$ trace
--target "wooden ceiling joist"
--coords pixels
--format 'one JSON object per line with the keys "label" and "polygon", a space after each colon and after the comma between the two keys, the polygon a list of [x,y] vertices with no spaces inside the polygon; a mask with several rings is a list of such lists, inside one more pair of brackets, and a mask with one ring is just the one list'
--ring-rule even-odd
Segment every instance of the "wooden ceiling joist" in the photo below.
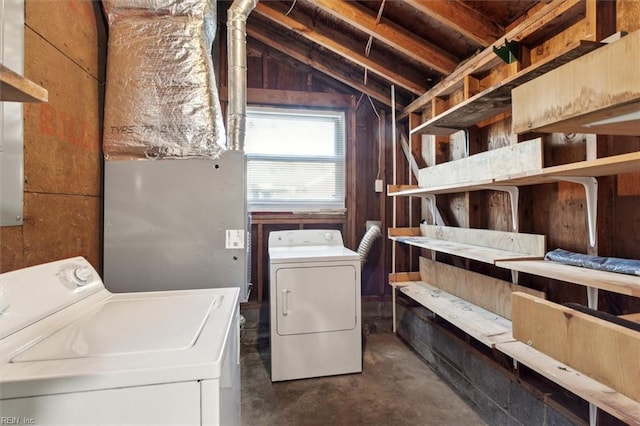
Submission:
{"label": "wooden ceiling joist", "polygon": [[355,2],[342,0],[314,0],[314,4],[333,16],[346,22],[354,27],[379,40],[414,60],[443,74],[448,75],[455,69],[458,64],[459,60],[444,50],[416,36],[399,26],[383,18],[378,23],[374,13]]}
{"label": "wooden ceiling joist", "polygon": [[402,0],[406,3],[423,13],[444,23],[467,38],[477,43],[483,47],[490,45],[504,34],[504,29],[484,16],[472,9],[456,1],[411,0]]}
{"label": "wooden ceiling joist", "polygon": [[419,83],[424,78],[411,69],[393,64],[393,67],[386,64],[387,60],[380,55],[372,51],[369,56],[364,55],[364,46],[356,45],[352,38],[332,28],[314,21],[308,16],[296,12],[286,15],[285,5],[278,2],[259,2],[253,12],[301,35],[311,41],[337,54],[342,56],[360,66],[365,68],[386,79],[397,86],[402,87],[415,94],[420,95],[426,91],[427,87]]}
{"label": "wooden ceiling joist", "polygon": [[[282,52],[302,63],[306,64],[320,72],[325,74],[382,103],[387,106],[391,106],[389,89],[376,84],[371,79],[366,86],[364,82],[363,74],[355,75],[354,70],[339,62],[334,60],[330,61],[325,58],[319,58],[316,51],[285,37],[275,29],[256,25],[247,25],[247,32],[249,36],[272,48]],[[396,99],[396,108],[403,108],[398,101]]]}
{"label": "wooden ceiling joist", "polygon": [[551,0],[542,6],[515,27],[511,29],[501,38],[459,67],[439,83],[403,109],[397,119],[402,119],[428,105],[434,97],[448,95],[466,74],[472,75],[478,73],[485,72],[500,61],[492,50],[493,46],[499,47],[504,43],[504,39],[525,42],[529,39],[534,40],[537,34],[555,22],[559,25],[563,22],[570,21],[577,14],[582,13],[585,9],[585,0]]}

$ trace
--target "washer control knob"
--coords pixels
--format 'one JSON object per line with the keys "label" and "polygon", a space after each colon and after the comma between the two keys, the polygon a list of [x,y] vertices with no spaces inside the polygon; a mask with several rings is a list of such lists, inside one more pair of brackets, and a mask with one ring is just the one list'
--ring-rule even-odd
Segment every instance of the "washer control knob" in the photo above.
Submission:
{"label": "washer control knob", "polygon": [[324,239],[327,241],[332,241],[334,236],[333,233],[327,232],[326,234],[325,232]]}
{"label": "washer control knob", "polygon": [[81,286],[85,285],[87,282],[92,276],[92,272],[90,268],[86,267],[79,267],[74,269],[73,275],[75,279],[76,283],[76,285]]}

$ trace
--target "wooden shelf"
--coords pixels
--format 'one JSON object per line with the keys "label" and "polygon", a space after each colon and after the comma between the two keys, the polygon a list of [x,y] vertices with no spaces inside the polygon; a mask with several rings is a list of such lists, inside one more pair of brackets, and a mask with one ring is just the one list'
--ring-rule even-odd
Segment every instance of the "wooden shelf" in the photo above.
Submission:
{"label": "wooden shelf", "polygon": [[391,240],[418,247],[467,258],[485,263],[494,264],[499,261],[518,259],[542,258],[542,256],[535,257],[531,255],[492,248],[464,243],[447,241],[417,236],[388,236]]}
{"label": "wooden shelf", "polygon": [[613,175],[636,172],[640,172],[640,151],[630,153],[584,161],[544,168],[539,171],[498,177],[494,180],[494,184],[499,185],[527,185],[554,182],[556,177],[593,177]]}
{"label": "wooden shelf", "polygon": [[455,255],[491,264],[500,260],[523,259],[542,259],[546,251],[546,239],[543,235],[497,231],[482,229],[441,226],[423,224],[418,228],[388,228],[388,236],[392,240],[418,247]]}
{"label": "wooden shelf", "polygon": [[511,108],[511,90],[583,55],[603,45],[602,43],[586,41],[579,41],[570,45],[563,51],[556,56],[545,59],[532,65],[512,76],[503,80],[498,84],[486,89],[442,113],[428,120],[410,131],[411,134],[448,135],[472,126],[483,120],[487,119]]}
{"label": "wooden shelf", "polygon": [[388,196],[423,196],[431,194],[438,194],[462,192],[491,189],[491,186],[519,186],[557,182],[556,177],[593,177],[614,175],[628,173],[640,172],[640,151],[631,153],[601,158],[545,168],[526,173],[502,176],[491,179],[487,179],[471,183],[467,182],[436,187],[422,188],[415,185],[388,185]]}
{"label": "wooden shelf", "polygon": [[390,284],[412,299],[489,347],[493,347],[499,343],[514,341],[511,331],[511,321],[444,291],[423,281],[413,281],[409,282],[394,282]]}
{"label": "wooden shelf", "polygon": [[496,349],[535,371],[550,380],[609,413],[619,419],[629,424],[637,424],[640,417],[640,403],[616,391],[552,358],[537,350],[519,341],[503,342],[496,344]]}
{"label": "wooden shelf", "polygon": [[410,196],[419,197],[432,194],[434,195],[451,193],[475,191],[485,189],[483,186],[487,186],[493,184],[495,180],[493,179],[487,179],[485,180],[476,181],[472,183],[468,182],[461,184],[455,184],[439,186],[436,187],[422,188],[416,185],[402,185],[400,186],[388,185],[388,196]]}
{"label": "wooden shelf", "polygon": [[1,64],[0,65],[0,101],[17,102],[48,102],[48,91],[35,83],[23,77]]}
{"label": "wooden shelf", "polygon": [[640,68],[640,31],[636,31],[597,50],[575,60],[513,90],[513,127],[515,133],[539,132],[588,133],[636,136],[640,135]]}
{"label": "wooden shelf", "polygon": [[640,297],[640,277],[567,265],[552,261],[544,260],[508,260],[506,261],[497,261],[496,266],[527,273],[572,283],[636,297]]}

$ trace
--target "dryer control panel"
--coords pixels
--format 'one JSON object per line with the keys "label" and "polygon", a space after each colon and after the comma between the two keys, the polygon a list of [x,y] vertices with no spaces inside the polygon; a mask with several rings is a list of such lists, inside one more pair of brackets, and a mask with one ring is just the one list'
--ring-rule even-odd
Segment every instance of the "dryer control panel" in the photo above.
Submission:
{"label": "dryer control panel", "polygon": [[342,236],[340,230],[328,229],[310,229],[306,230],[274,231],[269,234],[269,247],[290,247],[313,246],[343,246]]}

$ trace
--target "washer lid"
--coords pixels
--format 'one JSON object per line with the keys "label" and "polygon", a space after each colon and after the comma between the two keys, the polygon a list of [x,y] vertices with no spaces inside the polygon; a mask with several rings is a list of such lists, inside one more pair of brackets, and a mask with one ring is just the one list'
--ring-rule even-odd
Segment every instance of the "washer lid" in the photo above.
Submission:
{"label": "washer lid", "polygon": [[141,353],[148,353],[186,349],[194,345],[212,309],[219,305],[222,295],[188,293],[180,295],[174,293],[169,297],[163,297],[157,293],[147,297],[140,293],[122,297],[112,297],[97,305],[82,316],[22,351],[11,359],[13,363],[93,357],[100,357]]}

